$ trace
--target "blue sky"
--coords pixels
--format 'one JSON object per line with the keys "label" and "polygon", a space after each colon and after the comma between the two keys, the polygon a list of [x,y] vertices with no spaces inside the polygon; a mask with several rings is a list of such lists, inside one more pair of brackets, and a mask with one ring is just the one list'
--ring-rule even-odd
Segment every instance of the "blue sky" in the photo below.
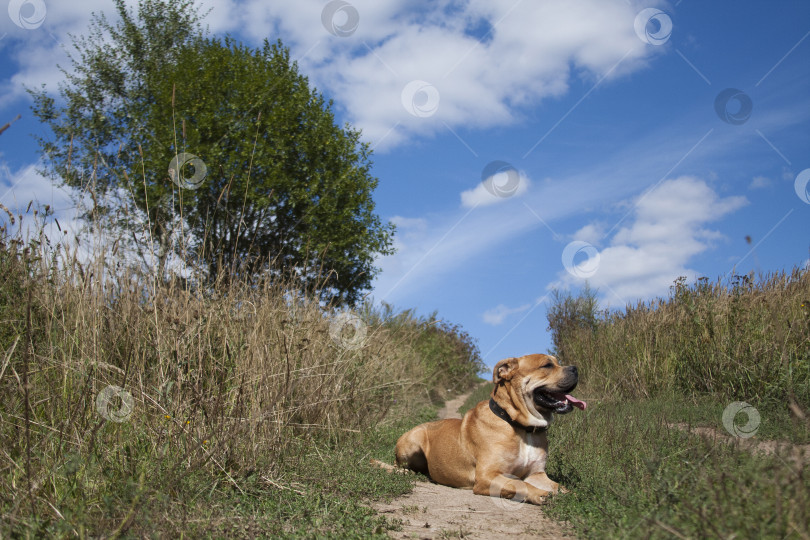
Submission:
{"label": "blue sky", "polygon": [[[397,254],[377,261],[382,270],[371,296],[425,314],[433,312],[464,327],[477,341],[489,366],[504,357],[545,351],[551,346],[545,319],[552,288],[578,289],[587,281],[598,290],[602,306],[613,308],[663,295],[679,275],[690,279],[782,270],[809,264],[810,208],[807,183],[810,170],[810,2],[633,2],[625,0],[315,1],[208,1],[200,4],[212,10],[204,20],[214,34],[230,34],[253,46],[281,38],[317,89],[333,100],[338,119],[358,127],[375,150],[373,174],[381,180],[375,195],[379,215],[398,224]],[[71,34],[85,31],[91,10],[112,13],[111,1],[95,0],[79,3],[12,0],[0,15],[0,125],[22,115],[0,138],[0,203],[23,208],[32,198],[56,206],[63,226],[74,226],[69,199],[34,172],[38,157],[31,134],[41,132],[30,111],[24,85],[56,88]]]}

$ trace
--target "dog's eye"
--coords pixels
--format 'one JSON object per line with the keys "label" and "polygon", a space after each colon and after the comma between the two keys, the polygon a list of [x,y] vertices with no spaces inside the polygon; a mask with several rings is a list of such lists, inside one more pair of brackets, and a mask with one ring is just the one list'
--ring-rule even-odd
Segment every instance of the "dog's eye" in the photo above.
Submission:
{"label": "dog's eye", "polygon": [[545,368],[550,368],[554,367],[553,363],[550,362],[543,366],[541,367]]}

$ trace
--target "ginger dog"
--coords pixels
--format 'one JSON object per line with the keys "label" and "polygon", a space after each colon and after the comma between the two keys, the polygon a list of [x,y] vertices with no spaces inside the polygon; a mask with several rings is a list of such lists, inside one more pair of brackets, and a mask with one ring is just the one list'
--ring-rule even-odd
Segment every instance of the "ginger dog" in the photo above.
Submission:
{"label": "ginger dog", "polygon": [[578,381],[577,367],[572,366],[562,367],[552,355],[533,354],[517,358],[511,358],[499,361],[493,371],[494,388],[489,401],[483,401],[464,415],[463,419],[447,419],[423,424],[412,429],[400,437],[396,445],[396,462],[399,466],[425,474],[439,484],[471,490],[476,494],[505,498],[541,504],[546,496],[559,490],[560,486],[546,475],[545,468],[548,451],[547,431],[554,413],[565,414],[576,408],[585,409],[586,403],[570,396]]}

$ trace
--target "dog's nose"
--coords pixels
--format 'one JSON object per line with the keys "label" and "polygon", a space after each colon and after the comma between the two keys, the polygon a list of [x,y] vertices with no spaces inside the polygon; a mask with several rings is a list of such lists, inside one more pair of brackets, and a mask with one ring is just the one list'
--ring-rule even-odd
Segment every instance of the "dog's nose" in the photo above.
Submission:
{"label": "dog's nose", "polygon": [[569,368],[574,376],[578,376],[578,370],[576,366],[569,366]]}

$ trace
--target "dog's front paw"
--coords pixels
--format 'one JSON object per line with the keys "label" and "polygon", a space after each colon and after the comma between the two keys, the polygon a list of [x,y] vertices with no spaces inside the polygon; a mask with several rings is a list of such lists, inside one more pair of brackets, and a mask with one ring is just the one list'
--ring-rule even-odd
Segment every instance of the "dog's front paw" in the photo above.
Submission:
{"label": "dog's front paw", "polygon": [[534,489],[533,491],[532,489],[526,498],[527,502],[537,505],[543,505],[549,503],[549,497],[553,493],[545,490]]}

